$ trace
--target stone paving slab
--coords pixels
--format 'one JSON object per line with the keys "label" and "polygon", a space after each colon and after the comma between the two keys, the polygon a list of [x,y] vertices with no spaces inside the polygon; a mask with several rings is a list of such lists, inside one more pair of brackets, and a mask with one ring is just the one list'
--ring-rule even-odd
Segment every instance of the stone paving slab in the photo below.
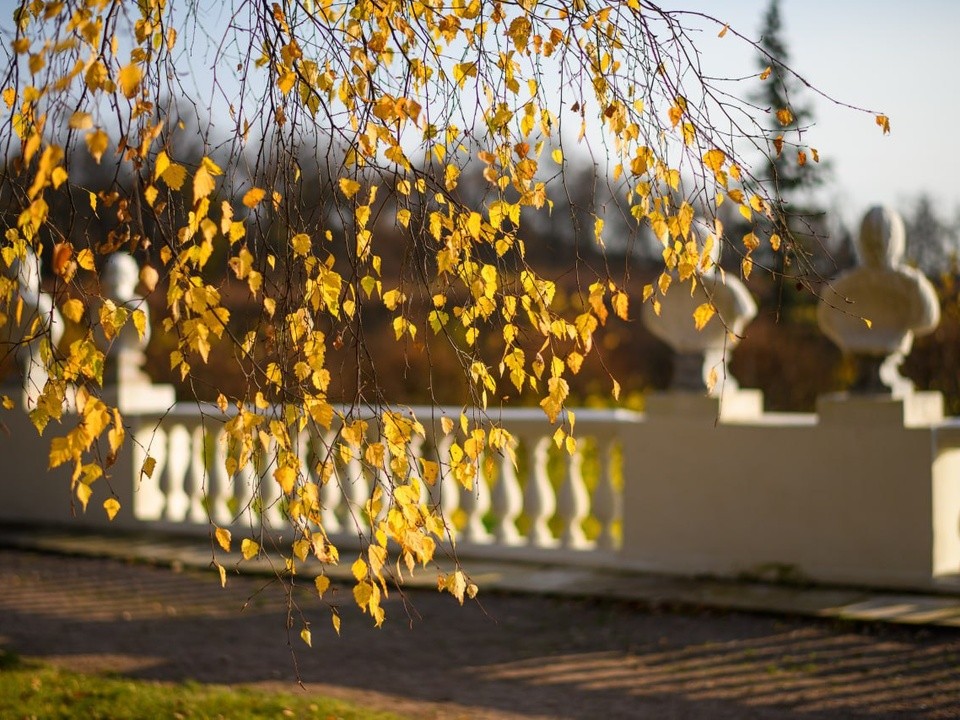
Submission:
{"label": "stone paving slab", "polygon": [[[767,583],[679,577],[505,561],[464,560],[464,565],[473,580],[486,592],[496,591],[583,598],[596,597],[640,602],[653,605],[674,605],[838,619],[860,622],[960,627],[960,590],[935,594],[892,592],[856,588],[806,587]],[[211,569],[214,555],[211,540],[198,537],[181,537],[144,533],[101,533],[0,525],[0,547],[73,555],[119,559],[167,566]],[[427,568],[405,579],[405,586],[413,588],[435,588],[436,574]],[[245,573],[275,574],[276,568],[268,560],[245,561],[236,568]],[[333,580],[349,581],[352,577],[348,564],[324,569]]]}

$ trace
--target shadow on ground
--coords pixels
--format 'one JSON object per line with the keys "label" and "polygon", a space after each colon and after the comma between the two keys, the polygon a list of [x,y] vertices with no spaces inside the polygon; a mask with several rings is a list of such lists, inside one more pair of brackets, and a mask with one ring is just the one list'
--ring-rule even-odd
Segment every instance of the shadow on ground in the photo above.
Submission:
{"label": "shadow on ground", "polygon": [[[23,655],[87,672],[109,671],[144,679],[293,687],[298,675],[308,689],[392,709],[419,718],[794,718],[808,720],[864,716],[894,718],[960,718],[960,632],[853,626],[734,613],[668,612],[629,604],[496,595],[461,608],[449,596],[420,591],[389,596],[386,626],[378,630],[350,604],[349,589],[339,589],[327,599],[342,606],[343,629],[339,639],[331,629],[330,610],[311,593],[295,593],[291,602],[276,582],[234,575],[222,590],[214,574],[183,573],[121,562],[0,551],[0,641]],[[313,648],[307,648],[297,637],[305,619],[312,625]]]}

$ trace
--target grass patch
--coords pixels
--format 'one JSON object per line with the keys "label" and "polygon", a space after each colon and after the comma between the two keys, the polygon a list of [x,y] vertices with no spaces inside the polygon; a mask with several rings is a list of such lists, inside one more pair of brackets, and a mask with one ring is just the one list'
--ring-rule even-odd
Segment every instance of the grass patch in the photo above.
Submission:
{"label": "grass patch", "polygon": [[71,672],[21,659],[14,653],[0,649],[0,717],[12,719],[41,718],[45,720],[132,720],[162,718],[181,720],[250,720],[282,718],[317,718],[325,720],[403,720],[399,715],[374,711],[348,702],[321,697],[192,683],[178,684],[153,682]]}

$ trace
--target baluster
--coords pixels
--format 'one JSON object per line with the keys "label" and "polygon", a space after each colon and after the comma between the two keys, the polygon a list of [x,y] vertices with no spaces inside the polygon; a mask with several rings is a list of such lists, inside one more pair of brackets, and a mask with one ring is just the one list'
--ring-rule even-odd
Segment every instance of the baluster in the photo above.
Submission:
{"label": "baluster", "polygon": [[453,436],[447,435],[437,441],[436,448],[440,471],[437,481],[430,491],[431,504],[436,507],[443,521],[450,539],[455,540],[457,533],[453,520],[453,515],[459,504],[459,488],[450,466],[450,450],[453,444]]}
{"label": "baluster", "polygon": [[409,468],[408,479],[411,484],[415,484],[420,491],[421,500],[425,497],[423,489],[425,485],[423,479],[422,468],[419,462],[423,456],[423,449],[425,442],[425,438],[418,435],[414,435],[408,444],[407,455],[409,463]]}
{"label": "baluster", "polygon": [[482,460],[478,458],[474,483],[472,489],[461,488],[460,497],[460,506],[466,514],[466,521],[463,531],[463,538],[467,541],[477,543],[489,543],[492,537],[484,525],[483,518],[490,509],[491,503],[489,484],[491,479],[484,477]]}
{"label": "baluster", "polygon": [[390,457],[387,449],[385,440],[382,437],[378,440],[384,445],[384,450],[383,461],[381,465],[370,467],[371,478],[370,499],[378,486],[381,490],[380,510],[372,520],[374,527],[381,521],[386,519],[392,499],[392,495],[391,488],[392,484],[388,469]]}
{"label": "baluster", "polygon": [[597,547],[604,550],[615,550],[618,544],[614,529],[616,522],[620,519],[621,509],[621,497],[615,488],[614,479],[614,452],[615,444],[612,438],[602,440],[598,438],[598,458],[600,465],[598,483],[594,493],[594,508],[593,513],[600,523],[601,529],[597,541]]}
{"label": "baluster", "polygon": [[233,519],[229,504],[232,494],[233,479],[226,469],[225,462],[228,456],[228,445],[230,438],[224,430],[220,430],[216,437],[213,468],[210,475],[211,483],[207,497],[209,517],[212,522],[218,525],[230,525]]}
{"label": "baluster", "polygon": [[556,512],[556,498],[549,478],[547,465],[549,448],[552,441],[548,435],[537,439],[530,454],[530,472],[524,492],[524,510],[530,521],[530,527],[527,540],[530,545],[541,547],[549,547],[556,543],[547,523]]}
{"label": "baluster", "polygon": [[237,505],[236,518],[246,516],[248,523],[255,526],[260,524],[260,518],[254,510],[254,501],[257,496],[257,485],[260,481],[260,477],[257,471],[256,455],[248,463],[238,470],[237,474],[233,476],[233,491],[232,496]]}
{"label": "baluster", "polygon": [[[296,435],[294,448],[299,462],[299,470],[303,477],[305,484],[313,484],[319,486],[318,481],[318,477],[315,471],[315,462],[312,461],[312,444],[310,434],[307,430],[302,430]],[[303,514],[297,522],[302,526],[310,525],[307,515],[311,508],[305,507]],[[316,497],[318,505],[319,503],[319,491]]]}
{"label": "baluster", "polygon": [[[495,518],[494,533],[497,543],[504,545],[516,545],[522,542],[522,538],[516,527],[516,520],[523,510],[523,496],[516,472],[514,461],[510,453],[504,452],[500,459],[498,479],[492,493],[492,506]],[[512,451],[516,452],[517,444],[515,439],[512,443]]]}
{"label": "baluster", "polygon": [[588,542],[582,527],[583,520],[588,516],[590,508],[590,498],[582,476],[583,455],[578,443],[573,452],[567,457],[565,477],[560,489],[557,503],[560,517],[563,522],[563,528],[561,534],[561,543],[564,548],[579,549],[589,546]]}
{"label": "baluster", "polygon": [[[133,514],[139,520],[159,520],[162,516],[165,499],[160,488],[160,479],[164,470],[167,454],[167,435],[160,427],[146,426],[137,431],[134,446],[134,485],[136,489],[133,500]],[[155,460],[153,474],[149,476],[141,470],[148,456]]]}
{"label": "baluster", "polygon": [[342,478],[341,488],[347,501],[348,512],[353,519],[354,524],[359,528],[366,527],[366,516],[364,507],[371,494],[371,489],[366,477],[363,466],[357,454],[358,450],[352,448],[350,460],[346,464]]}
{"label": "baluster", "polygon": [[189,497],[185,488],[186,481],[191,459],[190,432],[181,424],[176,424],[169,430],[167,438],[167,456],[166,468],[161,478],[160,488],[165,497],[163,519],[168,521],[179,522],[184,520],[189,502]]}
{"label": "baluster", "polygon": [[335,444],[336,440],[336,432],[330,431],[324,439],[318,436],[314,439],[314,454],[318,462],[330,462],[334,468],[326,481],[321,486],[320,491],[321,513],[321,521],[324,529],[328,535],[339,533],[343,528],[337,513],[344,501],[341,472],[337,465]]}
{"label": "baluster", "polygon": [[261,521],[264,526],[279,527],[284,521],[282,506],[283,492],[273,473],[277,466],[277,460],[278,446],[275,440],[271,439],[267,447],[255,454],[261,460],[256,465],[259,480],[261,507]]}
{"label": "baluster", "polygon": [[188,492],[189,498],[189,505],[187,515],[187,520],[192,523],[207,523],[208,517],[203,502],[207,477],[207,463],[206,440],[207,436],[204,426],[201,422],[192,431],[191,446],[190,479]]}

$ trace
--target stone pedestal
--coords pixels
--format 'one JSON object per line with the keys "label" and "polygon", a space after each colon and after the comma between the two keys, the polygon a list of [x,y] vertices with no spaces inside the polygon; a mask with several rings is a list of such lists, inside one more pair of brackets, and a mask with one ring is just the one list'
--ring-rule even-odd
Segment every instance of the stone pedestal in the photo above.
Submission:
{"label": "stone pedestal", "polygon": [[817,403],[817,410],[821,425],[868,426],[929,427],[942,423],[944,419],[944,407],[942,393],[931,392],[913,392],[903,398],[895,398],[888,394],[862,394],[840,393],[819,397]]}
{"label": "stone pedestal", "polygon": [[652,419],[682,416],[693,420],[699,418],[712,422],[745,420],[759,418],[763,412],[763,395],[761,390],[736,388],[714,396],[706,395],[701,392],[685,391],[676,391],[652,393],[646,397],[645,413]]}

